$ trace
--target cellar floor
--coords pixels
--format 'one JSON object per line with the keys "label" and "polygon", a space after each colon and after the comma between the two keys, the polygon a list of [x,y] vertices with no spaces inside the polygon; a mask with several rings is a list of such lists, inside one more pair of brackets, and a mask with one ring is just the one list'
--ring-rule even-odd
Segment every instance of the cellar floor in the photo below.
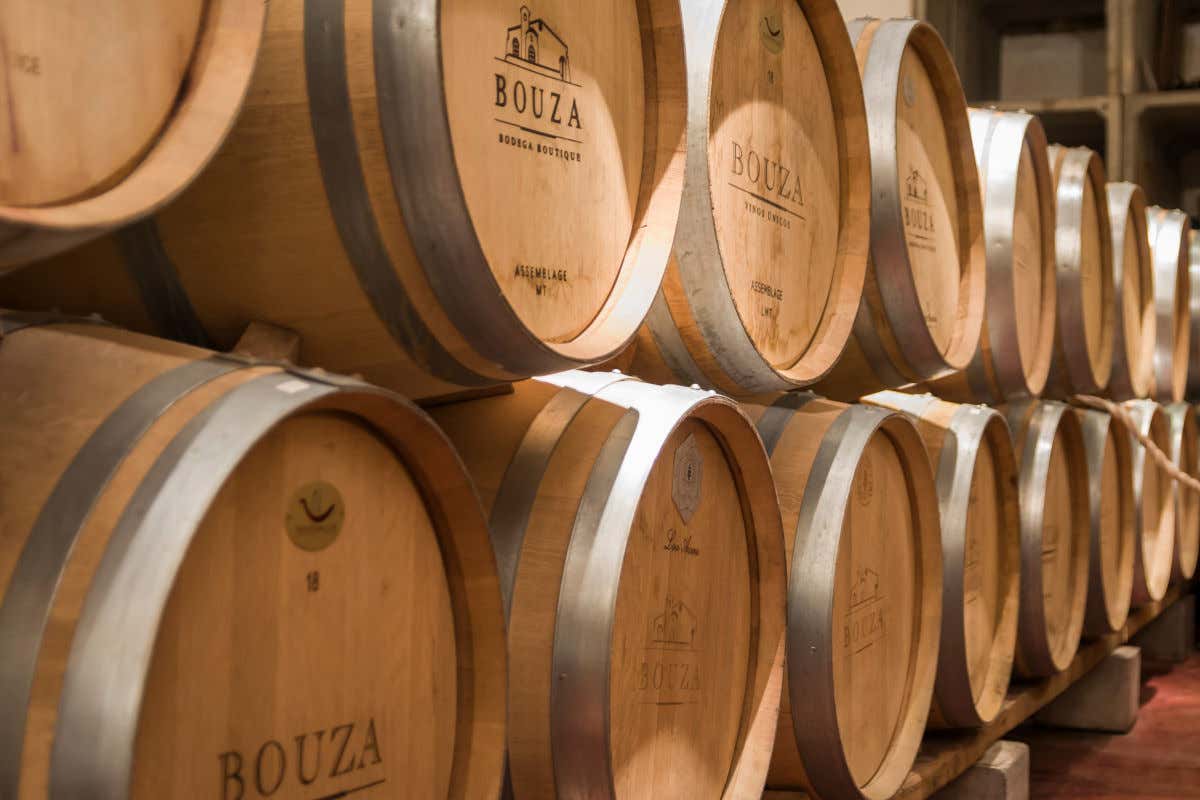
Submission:
{"label": "cellar floor", "polygon": [[1031,749],[1030,800],[1135,800],[1139,798],[1200,798],[1200,653],[1195,653],[1187,663],[1174,665],[1144,660],[1141,708],[1134,729],[1127,735],[1109,735],[1059,731],[1026,724],[1005,737],[1027,742]]}

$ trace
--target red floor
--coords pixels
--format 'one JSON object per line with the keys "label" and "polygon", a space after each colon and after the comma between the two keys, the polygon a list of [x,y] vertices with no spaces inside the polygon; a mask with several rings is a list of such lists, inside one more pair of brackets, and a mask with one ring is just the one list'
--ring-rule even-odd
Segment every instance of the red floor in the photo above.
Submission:
{"label": "red floor", "polygon": [[1142,707],[1132,732],[1119,736],[1062,732],[1030,725],[1014,731],[1011,737],[1028,742],[1031,749],[1030,800],[1083,799],[1096,800],[1150,798],[1200,798],[1200,653],[1184,664],[1172,666],[1143,662]]}

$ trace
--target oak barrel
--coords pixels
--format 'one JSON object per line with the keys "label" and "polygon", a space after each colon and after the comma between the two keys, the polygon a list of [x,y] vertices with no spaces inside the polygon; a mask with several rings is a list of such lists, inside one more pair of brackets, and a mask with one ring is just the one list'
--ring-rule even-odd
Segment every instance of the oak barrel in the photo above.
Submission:
{"label": "oak barrel", "polygon": [[[1132,475],[1135,510],[1134,526],[1136,542],[1132,601],[1135,606],[1163,599],[1170,581],[1175,548],[1176,524],[1175,483],[1153,458],[1148,456],[1144,447],[1138,443],[1133,446]],[[1170,423],[1164,409],[1153,400],[1131,401],[1125,407],[1140,433],[1148,437],[1165,454],[1170,454]]]}
{"label": "oak barrel", "polygon": [[993,721],[1001,709],[1011,677],[1016,638],[1020,581],[1020,552],[1017,467],[1011,436],[1003,416],[986,406],[960,405],[931,397],[884,391],[864,398],[864,402],[912,414],[933,462],[940,508],[943,573],[942,622],[931,727],[977,727]]}
{"label": "oak barrel", "polygon": [[1089,573],[1090,537],[1089,492],[1086,450],[1079,418],[1068,406],[1054,401],[1024,400],[1008,404],[1003,410],[1010,427],[1018,459],[1021,551],[1021,589],[1015,669],[1021,677],[1045,677],[1064,670],[1074,658],[1081,638],[1085,615]]}
{"label": "oak barrel", "polygon": [[1182,402],[1186,392],[1189,366],[1191,289],[1190,284],[1189,240],[1190,220],[1183,211],[1152,206],[1147,209],[1147,226],[1155,277],[1154,283],[1156,318],[1156,338],[1154,364],[1156,382],[1155,397],[1163,404]]}
{"label": "oak barrel", "polygon": [[1135,534],[1135,512],[1132,449],[1142,447],[1132,443],[1128,431],[1105,412],[1076,408],[1075,412],[1082,428],[1087,465],[1090,543],[1087,596],[1083,633],[1089,638],[1098,637],[1122,629],[1128,617],[1131,603],[1137,541]]}
{"label": "oak barrel", "polygon": [[869,238],[870,158],[861,80],[846,28],[835,0],[735,0],[715,2],[692,3],[684,20],[684,38],[689,60],[687,169],[674,253],[640,336],[633,372],[659,382],[681,381],[715,388],[736,397],[807,386],[826,374],[844,350],[862,294]]}
{"label": "oak barrel", "polygon": [[1153,263],[1150,255],[1146,212],[1147,204],[1142,187],[1128,182],[1114,183],[1107,184],[1108,209],[1112,235],[1114,294],[1115,303],[1113,365],[1107,395],[1121,401],[1148,397],[1154,390],[1154,354],[1156,334]]}
{"label": "oak barrel", "polygon": [[1190,328],[1189,341],[1188,373],[1186,392],[1186,399],[1194,404],[1200,401],[1200,237],[1194,229],[1189,234],[1188,243],[1189,282],[1190,286],[1189,317]]}
{"label": "oak barrel", "polygon": [[433,414],[463,454],[488,510],[508,615],[510,680],[508,757],[511,786],[516,798],[605,797],[632,800],[644,798],[760,798],[777,719],[785,629],[786,572],[781,525],[769,465],[752,427],[731,401],[712,393],[674,386],[658,387],[611,373],[570,372],[516,385],[512,394],[437,407]]}
{"label": "oak barrel", "polygon": [[1084,147],[1067,148],[1055,145],[1049,148],[1049,158],[1054,176],[1056,199],[1056,271],[1058,283],[1058,309],[1054,351],[1045,392],[1047,396],[1066,398],[1078,393],[1097,394],[1107,387],[1113,368],[1115,306],[1114,297],[1113,240],[1109,215],[1104,165],[1098,153]]}
{"label": "oak barrel", "polygon": [[1037,118],[1027,114],[970,108],[971,133],[983,192],[983,214],[987,261],[987,304],[980,344],[965,370],[935,382],[931,388],[940,396],[964,402],[999,403],[1010,397],[1039,395],[1045,386],[1053,348],[1056,317],[1055,222],[1054,186],[1048,160],[1045,132]]}
{"label": "oak barrel", "polygon": [[57,307],[104,316],[140,330],[229,349],[250,320],[292,329],[301,336],[301,362],[348,373],[421,399],[606,360],[635,335],[660,283],[678,216],[684,161],[684,66],[678,0],[619,0],[610,3],[395,0],[340,2],[306,1],[268,4],[266,42],[241,118],[217,158],[181,198],[150,221],[69,256],[58,268],[37,267],[0,289],[4,301],[26,308]]}
{"label": "oak barrel", "polygon": [[937,493],[925,448],[912,423],[904,415],[871,406],[841,404],[804,392],[783,395],[770,406],[746,406],[771,456],[783,518],[789,567],[786,685],[768,780],[772,788],[804,788],[816,796],[881,800],[893,796],[911,769],[927,719],[935,679],[941,612],[941,549],[938,537]]}
{"label": "oak barrel", "polygon": [[119,0],[103,3],[55,4],[34,0],[6,0],[3,14],[5,78],[0,84],[0,108],[5,109],[0,131],[0,239],[0,273],[33,260],[46,257],[152,213],[185,188],[212,158],[233,124],[248,88],[260,45],[267,5],[258,0]]}
{"label": "oak barrel", "polygon": [[821,393],[848,401],[880,389],[936,379],[965,368],[977,348],[983,322],[986,276],[981,194],[965,100],[956,69],[939,34],[930,26],[914,20],[859,20],[848,23],[862,75],[871,149],[870,259],[861,301],[845,354],[829,375],[818,384]]}
{"label": "oak barrel", "polygon": [[0,795],[11,798],[86,797],[107,798],[341,796],[366,788],[430,798],[495,798],[500,789],[504,754],[506,663],[502,598],[485,518],[461,461],[428,417],[400,397],[347,379],[274,367],[60,316],[0,315],[0,408],[0,497],[6,534],[0,546],[0,704]]}
{"label": "oak barrel", "polygon": [[[1173,581],[1189,581],[1195,575],[1200,545],[1200,494],[1175,482],[1175,552],[1172,570]],[[1187,403],[1176,403],[1164,407],[1169,423],[1170,450],[1164,450],[1177,468],[1195,478],[1200,478],[1200,444],[1197,440],[1198,432],[1195,409]]]}

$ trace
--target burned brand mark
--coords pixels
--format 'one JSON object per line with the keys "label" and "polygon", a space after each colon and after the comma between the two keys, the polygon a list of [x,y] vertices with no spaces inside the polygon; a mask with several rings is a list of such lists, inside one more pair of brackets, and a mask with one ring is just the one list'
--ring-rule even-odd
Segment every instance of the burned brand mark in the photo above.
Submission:
{"label": "burned brand mark", "polygon": [[859,568],[856,573],[856,580],[851,590],[850,607],[843,624],[843,636],[842,647],[852,655],[856,655],[868,649],[883,637],[885,629],[885,604],[880,592],[880,578],[877,572],[869,568]]}
{"label": "burned brand mark", "polygon": [[654,692],[651,696],[641,702],[661,706],[677,706],[692,705],[698,702],[696,694],[701,688],[701,679],[697,657],[698,619],[684,602],[668,594],[663,611],[650,621],[645,652],[637,668],[636,687],[643,692]]}
{"label": "burned brand mark", "polygon": [[662,548],[668,552],[681,554],[685,556],[700,556],[700,551],[698,547],[693,546],[693,538],[691,535],[681,536],[675,528],[670,528],[667,532],[666,541]]}
{"label": "burned brand mark", "polygon": [[493,73],[494,107],[498,144],[568,163],[579,163],[583,157],[580,147],[584,142],[584,121],[578,91],[581,85],[573,82],[569,48],[563,39],[544,18],[533,18],[529,6],[521,6],[520,22],[506,29],[502,55],[494,59],[504,67]]}
{"label": "burned brand mark", "polygon": [[928,197],[928,184],[917,168],[911,168],[904,184],[904,200],[902,210],[906,236],[911,247],[932,251],[936,249],[933,237],[935,233],[934,220]]}
{"label": "burned brand mark", "polygon": [[786,229],[790,229],[793,219],[805,220],[802,214],[805,202],[799,174],[783,164],[778,158],[773,159],[741,144],[737,141],[731,141],[730,186],[746,195],[744,203],[746,210],[753,215]]}
{"label": "burned brand mark", "polygon": [[268,739],[252,750],[231,749],[218,755],[221,800],[245,800],[290,795],[319,783],[322,788],[336,789],[330,784],[337,782],[336,790],[321,797],[346,797],[386,783],[377,770],[370,769],[384,764],[374,718],[369,718],[365,724],[351,722],[324,729],[302,733],[282,740]]}
{"label": "burned brand mark", "polygon": [[513,273],[514,277],[527,281],[532,287],[536,295],[540,297],[555,294],[558,287],[569,285],[570,281],[567,269],[519,263],[515,265]]}

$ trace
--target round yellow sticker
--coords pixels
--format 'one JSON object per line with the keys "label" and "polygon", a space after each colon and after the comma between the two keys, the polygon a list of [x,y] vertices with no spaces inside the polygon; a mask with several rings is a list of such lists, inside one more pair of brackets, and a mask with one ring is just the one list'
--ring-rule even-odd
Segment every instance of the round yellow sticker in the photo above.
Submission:
{"label": "round yellow sticker", "polygon": [[345,517],[344,501],[338,489],[330,483],[323,481],[314,481],[303,485],[294,492],[289,502],[285,517],[285,525],[290,539],[298,547],[306,551],[314,552],[326,548],[336,539],[342,528]]}

